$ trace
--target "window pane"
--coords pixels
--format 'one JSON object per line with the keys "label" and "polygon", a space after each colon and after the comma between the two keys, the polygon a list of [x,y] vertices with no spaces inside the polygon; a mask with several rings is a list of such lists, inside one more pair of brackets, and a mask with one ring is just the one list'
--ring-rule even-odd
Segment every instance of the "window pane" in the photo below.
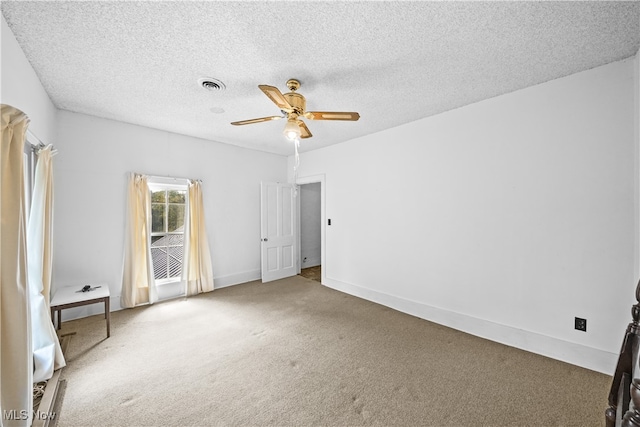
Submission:
{"label": "window pane", "polygon": [[167,239],[165,235],[161,235],[159,236],[151,236],[151,247],[158,247],[167,246]]}
{"label": "window pane", "polygon": [[164,239],[163,242],[163,246],[183,246],[184,242],[184,234],[167,234]]}
{"label": "window pane", "polygon": [[151,207],[152,211],[152,232],[165,232],[165,213],[166,205],[164,204],[152,203]]}
{"label": "window pane", "polygon": [[155,279],[164,279],[168,277],[167,264],[167,247],[151,247],[151,254],[153,263],[154,275]]}
{"label": "window pane", "polygon": [[156,191],[152,192],[151,197],[151,202],[154,203],[164,203],[165,201],[165,197],[166,191],[162,190],[160,191]]}
{"label": "window pane", "polygon": [[168,191],[168,202],[171,203],[180,203],[184,204],[185,203],[186,193],[185,191],[181,191],[172,190]]}
{"label": "window pane", "polygon": [[178,246],[176,247],[171,247],[167,248],[168,252],[169,272],[169,277],[177,277],[181,275],[182,268],[183,250],[183,246]]}
{"label": "window pane", "polygon": [[179,231],[184,231],[183,227],[184,225],[185,205],[170,204],[168,208],[168,230],[166,230],[170,232]]}

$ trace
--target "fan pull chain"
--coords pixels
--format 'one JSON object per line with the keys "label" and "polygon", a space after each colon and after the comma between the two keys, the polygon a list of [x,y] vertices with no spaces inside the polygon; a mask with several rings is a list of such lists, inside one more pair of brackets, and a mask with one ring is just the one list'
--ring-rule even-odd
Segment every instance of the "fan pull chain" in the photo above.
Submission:
{"label": "fan pull chain", "polygon": [[297,197],[298,193],[298,187],[296,183],[297,181],[298,173],[298,169],[300,162],[299,157],[299,153],[298,151],[300,142],[299,138],[296,137],[294,141],[294,168],[293,166],[294,172],[293,184],[294,190],[294,197]]}

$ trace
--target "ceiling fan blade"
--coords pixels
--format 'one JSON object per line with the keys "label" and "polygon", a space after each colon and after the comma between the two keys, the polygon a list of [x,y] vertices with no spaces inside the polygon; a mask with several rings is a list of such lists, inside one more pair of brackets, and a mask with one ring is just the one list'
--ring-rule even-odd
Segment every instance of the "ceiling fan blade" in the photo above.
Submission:
{"label": "ceiling fan blade", "polygon": [[307,112],[303,115],[307,118],[313,120],[338,120],[353,121],[357,121],[360,117],[359,113],[355,112]]}
{"label": "ceiling fan blade", "polygon": [[301,132],[300,138],[309,138],[313,136],[304,122],[300,121],[298,121],[298,124],[300,128]]}
{"label": "ceiling fan blade", "polygon": [[282,116],[269,116],[271,117],[267,117],[252,119],[246,120],[233,122],[230,124],[235,125],[243,125],[257,123],[269,121],[276,120],[283,118]]}
{"label": "ceiling fan blade", "polygon": [[294,110],[284,97],[282,93],[280,92],[278,88],[272,86],[266,85],[259,85],[258,87],[277,105],[279,109],[289,112]]}

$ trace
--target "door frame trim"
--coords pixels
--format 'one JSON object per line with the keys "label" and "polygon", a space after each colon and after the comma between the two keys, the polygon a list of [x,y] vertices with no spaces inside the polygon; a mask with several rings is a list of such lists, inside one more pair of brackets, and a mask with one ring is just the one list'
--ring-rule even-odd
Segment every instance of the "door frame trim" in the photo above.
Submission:
{"label": "door frame trim", "polygon": [[[321,242],[321,283],[326,284],[327,259],[326,254],[326,189],[325,174],[317,174],[303,177],[298,177],[295,184],[299,186],[305,184],[320,183],[320,190]],[[297,271],[299,275],[301,271],[301,243],[300,220],[300,189],[298,188],[298,195],[296,204],[297,234],[297,265],[298,263]]]}

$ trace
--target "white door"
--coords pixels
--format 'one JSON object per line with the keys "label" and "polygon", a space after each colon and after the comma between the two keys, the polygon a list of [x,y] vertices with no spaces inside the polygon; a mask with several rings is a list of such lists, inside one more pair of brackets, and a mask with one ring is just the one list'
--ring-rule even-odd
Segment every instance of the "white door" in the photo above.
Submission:
{"label": "white door", "polygon": [[295,231],[294,188],[292,184],[261,182],[261,261],[262,279],[263,283],[295,275],[297,271],[296,260],[297,249]]}

